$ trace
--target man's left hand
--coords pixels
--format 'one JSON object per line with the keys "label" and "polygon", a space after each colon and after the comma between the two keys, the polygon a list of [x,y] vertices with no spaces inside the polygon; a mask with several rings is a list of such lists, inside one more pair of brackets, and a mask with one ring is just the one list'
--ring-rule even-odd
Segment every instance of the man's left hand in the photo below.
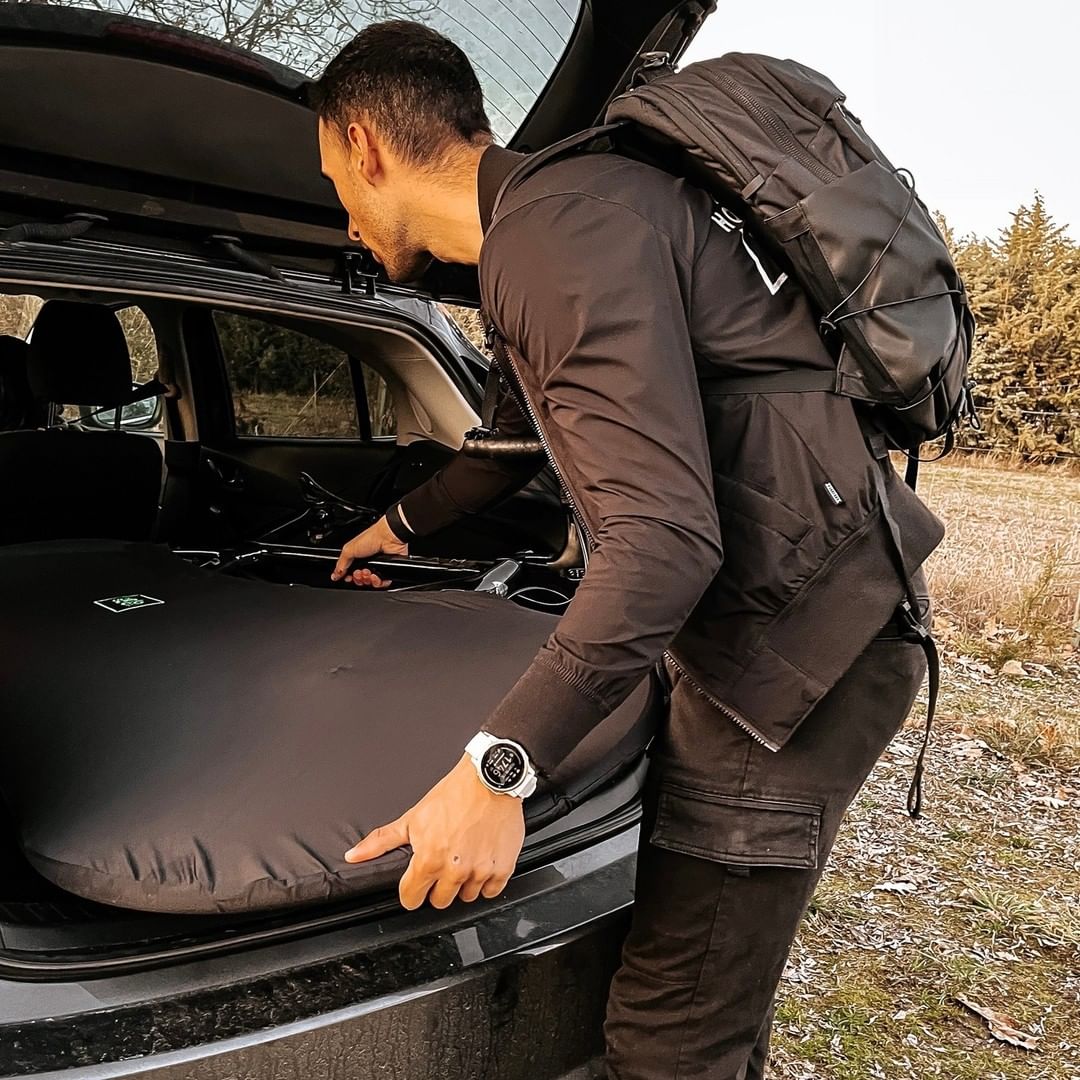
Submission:
{"label": "man's left hand", "polygon": [[398,887],[401,903],[409,911],[420,907],[427,898],[435,908],[446,908],[457,896],[470,903],[482,895],[489,899],[501,894],[514,869],[524,841],[524,819],[521,798],[490,791],[480,779],[471,760],[466,756],[422,799],[398,819],[371,832],[344,856],[348,863],[368,861],[405,844],[411,844],[414,853]]}

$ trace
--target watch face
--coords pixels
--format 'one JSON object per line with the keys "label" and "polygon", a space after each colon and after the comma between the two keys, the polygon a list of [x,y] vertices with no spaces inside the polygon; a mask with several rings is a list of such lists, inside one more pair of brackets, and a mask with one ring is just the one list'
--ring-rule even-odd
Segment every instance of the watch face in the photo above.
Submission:
{"label": "watch face", "polygon": [[487,784],[497,790],[504,791],[513,788],[523,779],[525,772],[525,760],[523,754],[515,746],[504,743],[497,743],[484,752],[480,766],[482,776]]}

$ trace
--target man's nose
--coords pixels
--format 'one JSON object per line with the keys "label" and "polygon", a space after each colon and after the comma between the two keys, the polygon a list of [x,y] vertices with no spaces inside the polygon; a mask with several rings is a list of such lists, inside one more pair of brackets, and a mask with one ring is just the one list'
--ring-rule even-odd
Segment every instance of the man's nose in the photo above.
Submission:
{"label": "man's nose", "polygon": [[361,243],[361,235],[358,228],[350,216],[348,227],[348,235],[350,240],[357,243]]}

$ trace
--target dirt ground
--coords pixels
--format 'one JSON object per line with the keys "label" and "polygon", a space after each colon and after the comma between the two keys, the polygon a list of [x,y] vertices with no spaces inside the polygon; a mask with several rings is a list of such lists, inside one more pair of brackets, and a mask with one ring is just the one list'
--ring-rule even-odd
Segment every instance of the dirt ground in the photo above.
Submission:
{"label": "dirt ground", "polygon": [[904,800],[921,734],[921,704],[879,764],[853,806],[784,975],[774,1037],[772,1076],[778,1080],[932,1077],[977,1080],[1080,1080],[1080,659],[1072,642],[1073,607],[1080,584],[1080,476],[942,465],[929,467],[919,487],[950,526],[950,536],[931,568],[945,652],[943,691],[927,770],[925,815],[914,822],[905,813]]}

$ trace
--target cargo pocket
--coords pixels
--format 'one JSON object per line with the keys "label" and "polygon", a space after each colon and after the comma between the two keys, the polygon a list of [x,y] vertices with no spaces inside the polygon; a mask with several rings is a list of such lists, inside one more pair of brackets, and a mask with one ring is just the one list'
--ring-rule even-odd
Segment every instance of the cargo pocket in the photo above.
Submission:
{"label": "cargo pocket", "polygon": [[822,811],[814,804],[788,801],[720,795],[664,782],[660,788],[656,819],[649,841],[655,846],[721,863],[742,866],[816,868],[818,861],[818,843]]}

